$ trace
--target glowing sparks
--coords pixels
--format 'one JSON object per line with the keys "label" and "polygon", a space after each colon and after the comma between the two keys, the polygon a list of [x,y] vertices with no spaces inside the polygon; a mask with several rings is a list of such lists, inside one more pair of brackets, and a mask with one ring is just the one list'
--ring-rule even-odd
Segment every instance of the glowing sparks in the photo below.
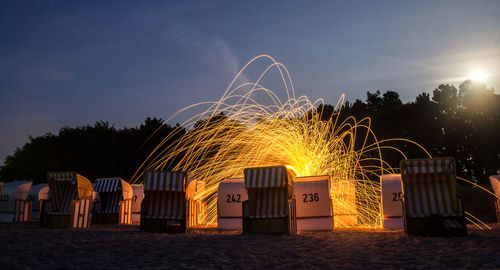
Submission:
{"label": "glowing sparks", "polygon": [[[169,147],[163,147],[176,136],[176,132],[169,135],[155,150],[136,173],[137,179],[144,170],[169,168],[188,172],[189,177],[193,177],[205,182],[205,192],[198,195],[207,201],[207,223],[215,223],[217,214],[216,195],[218,184],[223,180],[229,178],[242,177],[244,169],[250,167],[278,165],[286,165],[301,176],[329,175],[331,180],[331,194],[334,202],[334,212],[345,216],[335,220],[336,227],[360,226],[365,227],[381,227],[381,193],[379,179],[380,174],[395,172],[383,161],[382,150],[395,150],[400,153],[396,148],[380,144],[388,141],[379,142],[371,130],[371,121],[368,117],[358,121],[355,117],[340,118],[344,95],[340,98],[332,115],[324,115],[322,109],[323,99],[312,102],[305,96],[296,97],[291,78],[285,67],[266,54],[253,59],[241,70],[230,84],[219,101],[196,104],[180,110],[173,116],[195,107],[209,106],[204,112],[195,115],[181,125],[189,131]],[[269,65],[254,83],[234,84],[248,66],[258,60],[270,61]],[[277,94],[261,85],[261,81],[270,70],[278,70],[286,95],[286,100],[281,101]]]}

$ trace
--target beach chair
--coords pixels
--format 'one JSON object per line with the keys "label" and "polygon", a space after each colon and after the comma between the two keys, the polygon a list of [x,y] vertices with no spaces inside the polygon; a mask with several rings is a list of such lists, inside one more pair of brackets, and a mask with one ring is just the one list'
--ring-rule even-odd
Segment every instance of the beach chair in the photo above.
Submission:
{"label": "beach chair", "polygon": [[28,195],[33,182],[29,181],[14,181],[5,183],[2,188],[2,193],[0,196],[0,222],[22,222],[29,221],[31,217],[31,203],[28,199]]}
{"label": "beach chair", "polygon": [[327,174],[322,176],[316,176],[296,177],[294,180],[294,192],[297,199],[296,205],[297,219],[297,231],[332,231],[334,228],[333,203],[330,193],[330,178]]}
{"label": "beach chair", "polygon": [[45,216],[40,221],[41,225],[44,226],[59,228],[88,228],[90,224],[90,218],[89,214],[91,206],[93,189],[90,181],[86,178],[74,172],[51,172],[47,174],[50,193],[50,200],[43,202],[41,212]]}
{"label": "beach chair", "polygon": [[40,213],[41,205],[43,200],[48,200],[49,198],[49,188],[48,184],[39,184],[37,185],[33,185],[30,190],[29,193],[27,200],[31,202],[32,203],[31,212],[31,219],[34,220],[38,220],[40,217]]}
{"label": "beach chair", "polygon": [[285,166],[274,166],[268,167],[248,168],[244,170],[245,187],[248,195],[248,200],[242,203],[243,227],[243,233],[282,233],[295,234],[297,231],[296,208],[296,201],[294,191],[293,179],[296,175],[292,170],[288,170]]}
{"label": "beach chair", "polygon": [[144,185],[142,184],[132,184],[133,193],[132,204],[132,223],[134,224],[138,224],[140,223],[141,209],[142,202],[144,198]]}
{"label": "beach chair", "polygon": [[227,230],[242,230],[242,202],[248,200],[244,178],[229,178],[219,183],[217,194],[217,223],[218,229]]}
{"label": "beach chair", "polygon": [[144,190],[145,196],[142,203],[141,210],[141,214],[140,229],[146,231],[155,232],[178,233],[183,233],[187,231],[186,214],[186,174],[182,172],[154,171],[148,171],[145,173],[144,186]]}
{"label": "beach chair", "polygon": [[405,160],[401,161],[404,213],[404,227],[406,235],[441,236],[463,236],[467,234],[465,219],[460,196],[457,194],[455,162],[453,158],[434,158],[432,159],[421,159]]}
{"label": "beach chair", "polygon": [[131,185],[127,182],[120,178],[98,178],[94,184],[94,190],[99,193],[98,196],[99,199],[95,208],[93,215],[93,222],[97,224],[132,224],[132,201],[133,191]]}
{"label": "beach chair", "polygon": [[188,228],[206,227],[207,223],[206,217],[206,212],[207,206],[206,201],[203,200],[202,195],[205,189],[205,183],[193,178],[189,178],[188,181],[186,195],[187,202],[188,224]]}
{"label": "beach chair", "polygon": [[[500,175],[493,175],[491,176],[490,177],[490,183],[493,189],[496,196],[500,197]],[[500,200],[499,198],[495,198],[494,202],[496,211],[497,220],[500,224]]]}
{"label": "beach chair", "polygon": [[400,230],[404,229],[403,214],[402,191],[402,182],[400,174],[384,174],[380,176],[382,201],[383,227],[384,228],[395,230]]}

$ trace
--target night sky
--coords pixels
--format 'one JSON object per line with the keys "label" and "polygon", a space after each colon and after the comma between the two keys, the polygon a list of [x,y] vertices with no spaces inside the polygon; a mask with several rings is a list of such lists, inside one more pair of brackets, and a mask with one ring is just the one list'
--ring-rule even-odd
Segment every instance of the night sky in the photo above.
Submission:
{"label": "night sky", "polygon": [[[268,54],[286,65],[291,74],[298,95],[306,95],[311,99],[324,98],[326,103],[335,104],[343,92],[349,100],[364,99],[368,90],[397,90],[404,101],[412,100],[423,91],[430,92],[442,82],[457,85],[478,72],[489,87],[500,91],[500,1],[341,1],[201,1],[197,2],[177,1],[78,1],[0,1],[0,161],[28,140],[28,135],[35,136],[57,131],[60,127],[91,124],[99,120],[108,121],[118,127],[138,126],[148,116],[167,118],[181,108],[197,102],[218,100],[233,77],[248,60],[260,54]],[[247,78],[255,79],[252,72]]]}

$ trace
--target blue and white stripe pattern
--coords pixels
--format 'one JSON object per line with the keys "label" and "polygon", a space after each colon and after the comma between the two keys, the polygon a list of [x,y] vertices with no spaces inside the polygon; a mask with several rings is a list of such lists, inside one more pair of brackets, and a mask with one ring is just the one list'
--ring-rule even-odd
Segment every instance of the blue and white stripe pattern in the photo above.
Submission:
{"label": "blue and white stripe pattern", "polygon": [[119,213],[119,203],[123,200],[122,187],[122,178],[101,178],[96,180],[94,187],[94,191],[99,192],[99,196],[101,205],[101,210],[96,213]]}

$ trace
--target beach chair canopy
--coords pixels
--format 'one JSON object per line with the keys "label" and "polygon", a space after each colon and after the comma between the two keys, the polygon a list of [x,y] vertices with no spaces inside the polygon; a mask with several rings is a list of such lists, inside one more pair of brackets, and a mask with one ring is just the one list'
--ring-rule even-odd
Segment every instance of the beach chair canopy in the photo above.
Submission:
{"label": "beach chair canopy", "polygon": [[436,158],[432,159],[403,160],[401,164],[403,187],[403,193],[405,194],[407,203],[407,215],[410,217],[428,217],[433,214],[438,214],[444,216],[459,216],[463,215],[458,203],[456,187],[455,170],[455,163],[453,158]]}
{"label": "beach chair canopy", "polygon": [[182,172],[175,172],[153,171],[149,171],[145,173],[144,188],[145,191],[173,191],[186,192],[186,174]]}
{"label": "beach chair canopy", "polygon": [[218,206],[218,214],[219,218],[237,218],[242,216],[242,202],[248,199],[247,193],[245,189],[245,183],[244,178],[229,178],[219,183],[217,194]]}
{"label": "beach chair canopy", "polygon": [[143,201],[143,207],[141,213],[141,218],[154,219],[181,219],[185,218],[186,212],[186,179],[187,181],[186,173],[181,172],[153,171],[149,171],[145,173],[144,188],[145,198]]}
{"label": "beach chair canopy", "polygon": [[247,189],[264,188],[281,188],[289,186],[293,186],[293,178],[295,175],[294,171],[288,169],[284,166],[269,166],[271,167],[266,167],[248,168],[244,170],[245,180],[245,186]]}
{"label": "beach chair canopy", "polygon": [[11,181],[13,182],[8,182],[3,185],[2,190],[2,194],[6,199],[8,196],[8,200],[27,200],[28,195],[32,186],[32,181]]}
{"label": "beach chair canopy", "polygon": [[123,200],[132,199],[133,194],[133,190],[131,185],[126,181],[120,178],[100,178],[95,180],[95,182],[93,186],[95,191],[100,193],[111,192],[116,192],[121,193],[122,197]]}
{"label": "beach chair canopy", "polygon": [[95,211],[102,213],[119,213],[119,201],[125,200],[132,199],[133,191],[131,185],[127,182],[120,178],[100,178],[95,180],[94,187],[95,191],[99,193],[100,208]]}
{"label": "beach chair canopy", "polygon": [[32,183],[31,181],[14,181],[12,182],[8,182],[3,185],[2,189],[2,193],[0,196],[0,212],[7,213],[14,213],[15,209],[16,200],[26,200],[28,196]]}
{"label": "beach chair canopy", "polygon": [[86,178],[74,172],[52,172],[47,174],[52,204],[54,212],[60,212],[69,213],[71,210],[71,204],[73,200],[91,199],[93,190],[91,182]]}
{"label": "beach chair canopy", "polygon": [[288,200],[293,194],[293,178],[295,175],[292,170],[287,169],[285,166],[271,166],[273,167],[248,168],[244,170],[245,186],[248,191],[249,205],[250,209],[249,218],[282,218],[288,216]]}
{"label": "beach chair canopy", "polygon": [[50,192],[49,193],[49,188],[48,184],[39,184],[37,185],[33,185],[30,190],[28,197],[28,200],[31,201],[48,200]]}
{"label": "beach chair canopy", "polygon": [[294,189],[297,200],[297,218],[316,217],[323,217],[332,216],[332,202],[330,194],[330,178],[327,174],[323,176],[316,176],[298,177],[294,179]]}

